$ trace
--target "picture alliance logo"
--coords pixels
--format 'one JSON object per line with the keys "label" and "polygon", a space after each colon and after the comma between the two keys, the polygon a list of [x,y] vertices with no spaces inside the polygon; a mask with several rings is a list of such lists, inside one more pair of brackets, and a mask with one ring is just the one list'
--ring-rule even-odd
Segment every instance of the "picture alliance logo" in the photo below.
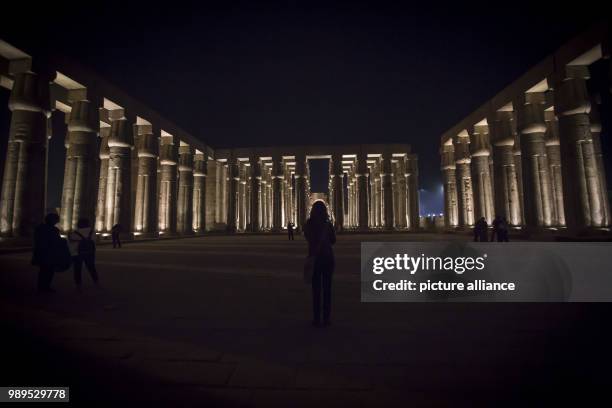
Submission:
{"label": "picture alliance logo", "polygon": [[452,271],[458,274],[462,274],[467,271],[482,271],[485,267],[485,262],[487,259],[487,254],[477,257],[454,257],[426,256],[422,254],[419,256],[413,256],[406,253],[402,254],[397,254],[391,257],[377,257],[373,258],[373,264],[372,273],[379,275],[387,271],[391,271],[395,270],[408,272],[412,275],[420,271]]}

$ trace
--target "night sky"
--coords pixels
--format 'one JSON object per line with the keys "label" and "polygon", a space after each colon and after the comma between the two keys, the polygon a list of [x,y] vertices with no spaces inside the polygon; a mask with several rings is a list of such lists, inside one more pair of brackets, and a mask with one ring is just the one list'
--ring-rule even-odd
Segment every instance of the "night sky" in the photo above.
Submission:
{"label": "night sky", "polygon": [[[504,7],[455,5],[451,8],[435,1],[430,8],[409,5],[389,6],[353,2],[342,5],[320,7],[307,3],[300,5],[257,5],[253,2],[190,6],[168,1],[165,8],[96,2],[88,9],[82,2],[78,7],[54,3],[47,6],[24,3],[24,18],[3,19],[0,36],[30,54],[58,53],[78,59],[213,147],[266,146],[286,144],[410,143],[420,159],[420,181],[423,199],[436,202],[422,204],[436,213],[442,208],[438,148],[441,134],[574,35],[589,26],[603,10],[584,1],[572,9],[561,10],[561,2],[554,6],[537,6],[503,1]],[[52,149],[52,174],[59,174],[59,186],[50,186],[50,203],[61,193],[62,149]],[[0,112],[2,133],[8,130],[8,114]],[[5,107],[6,91],[0,101]]]}

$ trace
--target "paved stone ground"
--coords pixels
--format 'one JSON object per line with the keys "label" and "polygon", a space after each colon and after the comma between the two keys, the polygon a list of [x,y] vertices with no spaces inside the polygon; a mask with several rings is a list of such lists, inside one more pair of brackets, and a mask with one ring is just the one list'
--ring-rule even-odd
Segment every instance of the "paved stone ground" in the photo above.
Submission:
{"label": "paved stone ground", "polygon": [[1,385],[71,385],[72,401],[90,406],[126,402],[181,406],[428,406],[503,406],[583,403],[598,397],[610,400],[608,389],[611,383],[612,337],[609,329],[611,306],[603,304],[360,304],[359,279],[359,240],[434,240],[467,239],[467,235],[415,234],[340,235],[336,248],[337,270],[334,277],[332,326],[323,330],[310,327],[310,291],[300,277],[306,242],[300,239],[290,243],[281,236],[217,236],[129,244],[118,250],[100,246],[97,259],[103,287],[95,289],[86,275],[83,293],[75,291],[69,271],[55,276],[56,294],[41,296],[34,292],[36,273],[29,264],[29,254],[5,254],[0,257],[0,302],[3,330]]}

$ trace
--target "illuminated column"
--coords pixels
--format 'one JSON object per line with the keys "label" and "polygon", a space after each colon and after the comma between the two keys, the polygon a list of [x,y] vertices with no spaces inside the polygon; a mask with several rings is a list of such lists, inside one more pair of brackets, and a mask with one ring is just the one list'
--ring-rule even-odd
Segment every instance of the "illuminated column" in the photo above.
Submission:
{"label": "illuminated column", "polygon": [[406,164],[406,180],[409,208],[408,215],[409,213],[408,228],[413,230],[417,230],[420,228],[419,223],[419,215],[420,213],[418,189],[419,191],[418,176],[418,159],[416,155],[409,155]]}
{"label": "illuminated column", "polygon": [[563,188],[567,227],[575,231],[607,226],[606,214],[607,198],[603,185],[597,161],[596,142],[594,143],[589,116],[591,104],[586,84],[586,80],[589,76],[588,68],[584,66],[566,66],[557,75],[555,87],[555,112],[559,121],[559,132],[563,177]]}
{"label": "illuminated column", "polygon": [[131,150],[133,142],[133,125],[124,117],[111,120],[111,126],[110,135],[108,140],[109,152],[109,162],[106,195],[105,222],[105,230],[110,232],[114,225],[120,224],[124,231],[129,231],[132,227],[131,216],[132,212],[131,199]]}
{"label": "illuminated column", "polygon": [[382,184],[381,173],[380,169],[381,163],[377,161],[376,166],[376,175],[374,180],[375,182],[375,203],[374,201],[375,210],[376,216],[375,214],[377,228],[383,227],[382,218],[383,218],[382,213]]}
{"label": "illuminated column", "polygon": [[100,232],[105,230],[106,206],[106,190],[108,182],[109,161],[110,157],[110,150],[108,146],[108,141],[110,134],[110,126],[100,126],[100,141],[99,156],[100,160],[99,175],[97,200],[96,211],[96,220],[95,229]]}
{"label": "illuminated column", "polygon": [[206,155],[197,149],[195,152],[193,172],[193,210],[192,208],[193,217],[192,230],[197,233],[202,233],[206,231],[207,218],[208,218],[206,205],[207,201],[207,186],[208,164]]}
{"label": "illuminated column", "polygon": [[282,180],[283,176],[282,159],[281,157],[273,157],[272,178],[272,192],[273,222],[272,224],[273,230],[278,231],[282,230],[282,194]]}
{"label": "illuminated column", "polygon": [[256,157],[250,157],[251,179],[250,177],[251,185],[251,203],[250,207],[251,211],[250,222],[250,231],[255,232],[259,231],[261,228],[260,194],[261,186],[261,169],[259,159]]}
{"label": "illuminated column", "polygon": [[215,222],[219,223],[226,222],[222,219],[223,207],[223,194],[222,185],[224,182],[223,165],[219,162],[215,160],[215,165],[216,169],[215,174],[216,174],[215,193]]}
{"label": "illuminated column", "polygon": [[134,232],[141,234],[154,234],[157,230],[157,165],[159,145],[159,138],[153,134],[152,126],[148,124],[137,125],[138,136],[136,146],[138,157],[138,171],[135,204],[135,209]]}
{"label": "illuminated column", "polygon": [[306,205],[307,196],[306,185],[306,159],[304,155],[298,155],[296,158],[296,171],[295,175],[296,181],[296,198],[297,216],[296,225],[303,227],[308,216]]}
{"label": "illuminated column", "polygon": [[382,160],[382,170],[381,174],[382,184],[383,208],[384,221],[383,224],[385,229],[390,230],[394,229],[394,215],[393,202],[392,179],[393,175],[392,170],[392,165],[390,156],[384,156]]}
{"label": "illuminated column", "polygon": [[473,191],[470,165],[471,159],[469,148],[469,138],[466,131],[455,138],[455,153],[456,171],[458,192],[459,226],[464,227],[470,227],[474,225]]}
{"label": "illuminated column", "polygon": [[545,94],[541,92],[527,92],[514,104],[517,115],[517,130],[520,135],[524,196],[524,204],[525,226],[533,228],[551,226],[553,222],[552,215],[552,196],[548,160],[545,142],[546,125],[544,115]]}
{"label": "illuminated column", "polygon": [[61,231],[68,232],[77,227],[77,223],[80,218],[86,218],[92,221],[95,211],[95,160],[96,140],[99,127],[98,109],[90,101],[80,100],[73,103],[71,111],[67,116],[68,129],[65,144],[67,149],[60,217]]}
{"label": "illuminated column", "polygon": [[339,231],[343,229],[344,223],[344,192],[343,179],[342,158],[342,154],[334,154],[332,157],[332,166],[333,170],[332,174],[334,187],[334,204],[333,208],[335,224],[335,228]]}
{"label": "illuminated column", "polygon": [[[602,129],[599,106],[600,102],[598,94],[592,100],[590,115],[591,134],[593,142],[594,152],[598,170],[601,191],[606,192],[607,190],[607,182],[600,136]],[[604,225],[608,226],[611,225],[610,214],[610,206],[609,199],[604,198],[603,203]]]}
{"label": "illuminated column", "polygon": [[398,229],[404,229],[405,227],[407,210],[403,188],[405,188],[405,170],[402,164],[403,159],[398,157],[396,164],[394,172],[395,174],[394,178],[395,182],[394,187],[396,201],[395,204],[396,211],[395,218],[395,224]]}
{"label": "illuminated column", "polygon": [[238,210],[238,184],[240,180],[239,175],[239,164],[236,158],[231,158],[228,161],[227,173],[228,171],[228,189],[227,212],[227,228],[228,232],[236,232],[237,228]]}
{"label": "illuminated column", "polygon": [[510,109],[502,110],[496,112],[488,118],[489,129],[493,153],[495,197],[494,198],[495,215],[506,217],[507,220],[510,225],[517,226],[522,224],[518,181],[515,163],[514,148],[515,132],[514,112]]}
{"label": "illuminated column", "polygon": [[177,194],[177,161],[178,149],[173,136],[162,132],[160,144],[160,183],[158,213],[159,218],[158,227],[160,233],[167,234],[176,233]]}
{"label": "illuminated column", "polygon": [[177,232],[181,234],[193,234],[193,185],[194,181],[193,172],[193,158],[194,152],[193,148],[184,142],[180,142],[179,151],[179,158],[178,167],[179,175],[178,182],[177,215],[176,221],[177,225]]}
{"label": "illuminated column", "polygon": [[9,108],[12,112],[5,166],[2,183],[2,192],[0,204],[0,233],[3,236],[22,237],[31,236],[36,225],[42,221],[46,205],[46,169],[48,112],[47,111],[49,82],[42,77],[32,72],[15,73],[13,86],[9,99]]}
{"label": "illuminated column", "polygon": [[359,154],[357,158],[357,170],[356,174],[357,190],[358,211],[357,216],[357,226],[361,231],[368,230],[369,225],[368,202],[368,190],[367,185],[368,181],[367,177],[368,173],[367,162],[367,154]]}
{"label": "illuminated column", "polygon": [[490,149],[488,126],[485,120],[484,123],[480,123],[474,126],[473,132],[470,136],[471,167],[474,202],[475,218],[478,219],[484,217],[490,225],[494,218],[492,184],[489,161]]}
{"label": "illuminated column", "polygon": [[521,225],[525,224],[524,207],[524,195],[523,184],[522,161],[522,157],[520,143],[520,136],[516,132],[514,136],[513,157],[516,174],[518,195],[519,199],[519,210]]}
{"label": "illuminated column", "polygon": [[558,131],[558,122],[552,110],[546,110],[545,117],[547,129],[545,139],[549,168],[549,173],[551,178],[552,206],[552,211],[553,225],[558,226],[565,226],[565,218],[563,194],[562,173],[561,156]]}
{"label": "illuminated column", "polygon": [[443,145],[441,151],[441,168],[443,173],[444,183],[444,219],[446,228],[455,228],[459,225],[458,218],[458,212],[459,206],[457,196],[456,164],[454,154],[454,147],[452,143]]}

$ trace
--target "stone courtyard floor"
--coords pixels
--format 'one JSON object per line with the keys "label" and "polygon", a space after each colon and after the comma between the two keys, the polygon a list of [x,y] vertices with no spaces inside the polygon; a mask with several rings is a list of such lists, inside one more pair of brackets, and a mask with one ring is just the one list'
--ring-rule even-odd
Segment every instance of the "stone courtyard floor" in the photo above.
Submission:
{"label": "stone courtyard floor", "polygon": [[30,253],[16,253],[0,255],[0,313],[2,317],[1,386],[71,386],[71,401],[88,406],[128,402],[177,406],[351,406],[504,406],[585,403],[596,398],[606,398],[599,405],[609,405],[612,380],[612,333],[610,326],[612,307],[608,304],[470,304],[360,303],[360,240],[440,240],[469,239],[468,235],[418,234],[373,234],[366,235],[340,235],[336,246],[337,266],[333,286],[332,326],[323,329],[310,326],[310,288],[302,282],[301,270],[306,246],[301,236],[291,243],[282,236],[216,236],[132,243],[119,250],[100,245],[97,258],[102,287],[94,288],[85,270],[83,292],[75,291],[70,270],[55,276],[56,294],[39,295],[34,292],[36,272],[29,264]]}

